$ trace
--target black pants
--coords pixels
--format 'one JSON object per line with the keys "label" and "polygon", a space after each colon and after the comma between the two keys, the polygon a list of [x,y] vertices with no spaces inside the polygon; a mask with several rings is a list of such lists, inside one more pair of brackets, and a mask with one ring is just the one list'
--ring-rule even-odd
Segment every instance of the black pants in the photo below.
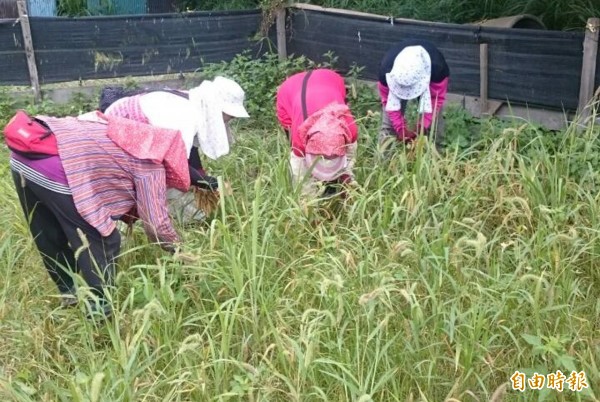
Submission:
{"label": "black pants", "polygon": [[[115,261],[120,249],[120,234],[117,228],[108,237],[104,237],[92,226],[83,219],[76,209],[72,196],[54,192],[44,188],[26,179],[21,180],[21,174],[12,171],[13,178],[21,206],[24,212],[36,245],[42,257],[45,267],[61,293],[67,293],[72,292],[74,285],[72,273],[79,273],[97,296],[102,296],[106,285],[112,285],[115,269]],[[90,247],[84,247],[83,236]]]}

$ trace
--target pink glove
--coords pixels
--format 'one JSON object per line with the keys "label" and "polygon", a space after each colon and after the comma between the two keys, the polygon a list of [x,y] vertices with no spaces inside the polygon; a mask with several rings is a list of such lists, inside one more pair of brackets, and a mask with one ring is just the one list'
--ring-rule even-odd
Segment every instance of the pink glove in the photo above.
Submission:
{"label": "pink glove", "polygon": [[401,141],[405,143],[409,143],[413,141],[414,141],[418,134],[413,131],[406,129],[401,133],[397,133],[397,137],[399,141]]}

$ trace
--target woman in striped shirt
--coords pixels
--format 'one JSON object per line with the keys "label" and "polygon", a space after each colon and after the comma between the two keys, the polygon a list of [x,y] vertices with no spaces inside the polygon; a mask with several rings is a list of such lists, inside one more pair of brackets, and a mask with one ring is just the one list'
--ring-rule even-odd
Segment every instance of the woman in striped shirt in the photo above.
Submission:
{"label": "woman in striped shirt", "polygon": [[167,209],[166,194],[168,187],[186,190],[190,185],[185,146],[178,132],[174,130],[159,129],[126,119],[112,118],[94,112],[83,116],[60,118],[38,116],[55,134],[59,155],[38,159],[30,159],[27,154],[12,152],[10,162],[13,177],[20,202],[46,269],[63,297],[63,307],[77,303],[73,273],[79,273],[97,298],[91,307],[93,311],[108,316],[112,312],[104,294],[113,284],[115,273],[115,262],[120,250],[120,234],[115,221],[135,217],[140,219],[148,236],[166,250],[174,253],[179,238],[171,223]]}

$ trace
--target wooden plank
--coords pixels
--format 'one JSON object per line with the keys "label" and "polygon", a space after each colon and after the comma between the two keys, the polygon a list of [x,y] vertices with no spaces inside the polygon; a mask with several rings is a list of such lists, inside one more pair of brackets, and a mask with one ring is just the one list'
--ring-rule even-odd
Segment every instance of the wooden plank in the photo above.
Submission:
{"label": "wooden plank", "polygon": [[483,42],[480,46],[480,96],[478,100],[479,108],[479,117],[495,116],[496,114],[502,106],[504,102],[497,100],[489,99],[489,45]]}
{"label": "wooden plank", "polygon": [[287,57],[287,45],[286,41],[287,39],[285,23],[286,15],[286,8],[283,8],[277,11],[276,20],[277,41],[277,45],[279,60],[285,60]]}
{"label": "wooden plank", "polygon": [[29,21],[26,0],[17,0],[17,6],[19,14],[19,21],[21,26],[24,43],[24,45],[31,83],[34,94],[34,102],[40,102],[42,98],[37,69]]}
{"label": "wooden plank", "polygon": [[333,8],[324,7],[306,3],[293,3],[290,7],[298,9],[326,12],[341,15],[345,15],[359,17],[364,17],[379,20],[388,21],[393,25],[394,22],[401,22],[403,21],[412,23],[416,23],[426,25],[430,25],[433,23],[424,21],[412,19],[400,18],[395,18],[392,16],[386,16],[377,14],[361,12],[357,11]]}
{"label": "wooden plank", "polygon": [[488,114],[488,44],[483,42],[480,46],[480,111],[481,115]]}
{"label": "wooden plank", "polygon": [[590,115],[591,102],[593,98],[595,90],[595,79],[596,63],[598,51],[598,46],[600,30],[600,18],[589,18],[587,22],[583,47],[583,58],[579,96],[578,113],[582,123],[586,122]]}

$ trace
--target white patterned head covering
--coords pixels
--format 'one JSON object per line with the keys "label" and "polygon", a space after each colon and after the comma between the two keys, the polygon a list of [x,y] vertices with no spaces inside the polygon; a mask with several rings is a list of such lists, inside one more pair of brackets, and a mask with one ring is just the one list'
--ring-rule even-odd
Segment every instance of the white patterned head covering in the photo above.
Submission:
{"label": "white patterned head covering", "polygon": [[386,107],[386,111],[397,111],[401,109],[401,100],[409,100],[420,97],[419,108],[419,113],[432,113],[431,96],[429,90],[429,86],[431,78],[431,58],[425,49],[421,46],[411,46],[403,49],[396,57],[391,72],[386,74],[387,83],[390,90],[389,93]]}

